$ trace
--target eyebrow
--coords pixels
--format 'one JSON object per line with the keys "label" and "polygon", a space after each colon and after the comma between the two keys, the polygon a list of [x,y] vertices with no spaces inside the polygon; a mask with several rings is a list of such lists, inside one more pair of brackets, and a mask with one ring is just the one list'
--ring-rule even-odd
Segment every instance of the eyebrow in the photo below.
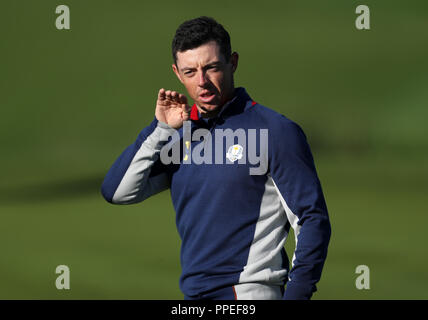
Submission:
{"label": "eyebrow", "polygon": [[[211,62],[204,66],[204,68],[216,66],[221,65],[221,61],[217,60],[212,62]],[[194,70],[196,68],[188,67],[185,67],[181,68],[181,70],[182,72],[190,70]]]}

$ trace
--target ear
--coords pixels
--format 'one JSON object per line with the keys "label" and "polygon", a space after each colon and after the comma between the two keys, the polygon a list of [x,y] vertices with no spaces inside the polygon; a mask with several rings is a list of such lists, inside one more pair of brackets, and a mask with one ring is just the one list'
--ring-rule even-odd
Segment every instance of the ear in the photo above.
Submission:
{"label": "ear", "polygon": [[172,68],[175,74],[181,83],[183,83],[183,81],[177,67],[175,63],[173,65],[172,63]]}
{"label": "ear", "polygon": [[237,52],[233,52],[231,56],[230,61],[232,65],[232,72],[234,73],[236,70],[238,66],[239,54]]}

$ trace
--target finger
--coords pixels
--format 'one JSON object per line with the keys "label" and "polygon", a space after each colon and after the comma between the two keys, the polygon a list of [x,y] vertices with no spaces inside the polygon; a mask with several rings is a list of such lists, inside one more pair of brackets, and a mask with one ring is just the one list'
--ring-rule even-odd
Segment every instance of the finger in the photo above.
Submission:
{"label": "finger", "polygon": [[182,104],[183,108],[183,111],[190,114],[191,110],[191,107],[186,103],[187,104]]}
{"label": "finger", "polygon": [[171,92],[172,91],[168,90],[165,92],[165,96],[167,100],[171,100]]}
{"label": "finger", "polygon": [[179,102],[178,99],[178,93],[176,91],[172,91],[171,94],[171,100],[178,103]]}
{"label": "finger", "polygon": [[181,94],[179,96],[180,103],[183,104],[187,104],[187,97],[185,95]]}
{"label": "finger", "polygon": [[158,99],[160,100],[164,100],[165,98],[165,89],[163,88],[161,88],[158,93]]}

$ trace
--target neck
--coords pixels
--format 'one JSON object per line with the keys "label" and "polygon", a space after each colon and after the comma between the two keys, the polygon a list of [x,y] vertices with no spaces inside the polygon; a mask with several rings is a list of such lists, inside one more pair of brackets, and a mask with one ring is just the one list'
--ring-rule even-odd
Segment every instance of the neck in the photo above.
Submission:
{"label": "neck", "polygon": [[205,119],[208,119],[216,117],[220,112],[222,110],[223,106],[222,106],[220,107],[219,107],[214,110],[210,111],[206,111],[203,109],[202,108],[203,112],[201,112],[201,107],[198,107],[201,117]]}

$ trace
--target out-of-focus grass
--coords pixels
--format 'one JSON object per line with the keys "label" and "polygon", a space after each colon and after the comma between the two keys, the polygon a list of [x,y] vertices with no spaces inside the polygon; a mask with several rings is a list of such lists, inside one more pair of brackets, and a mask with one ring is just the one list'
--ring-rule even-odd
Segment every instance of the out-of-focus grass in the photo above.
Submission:
{"label": "out-of-focus grass", "polygon": [[[329,159],[327,163],[322,161],[318,164],[329,208],[333,231],[329,253],[320,286],[320,291],[316,298],[337,299],[426,299],[428,296],[424,288],[428,278],[427,268],[428,258],[424,251],[426,240],[424,226],[427,220],[425,204],[425,196],[428,192],[426,158],[409,159],[385,155],[379,156]],[[367,265],[370,269],[370,290],[356,290],[355,283],[357,276],[354,271],[358,265]]]}
{"label": "out-of-focus grass", "polygon": [[[6,299],[63,298],[121,299],[130,298],[136,299],[181,298],[178,287],[179,267],[179,239],[175,227],[174,213],[166,192],[149,200],[141,206],[117,207],[107,204],[97,192],[92,192],[86,196],[72,197],[63,199],[33,202],[1,206],[2,216],[1,230],[3,247],[3,262],[0,268],[0,280],[1,284],[0,298]],[[58,291],[55,286],[55,267],[61,264],[69,265],[71,290]]]}

